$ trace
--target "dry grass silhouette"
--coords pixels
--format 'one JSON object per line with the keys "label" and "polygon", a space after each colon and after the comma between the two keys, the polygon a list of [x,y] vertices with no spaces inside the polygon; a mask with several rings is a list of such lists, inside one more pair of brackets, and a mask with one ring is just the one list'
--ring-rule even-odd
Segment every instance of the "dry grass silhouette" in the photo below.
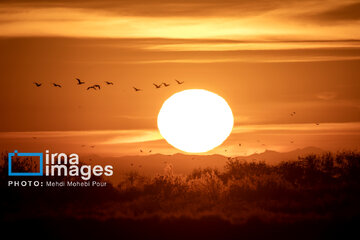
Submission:
{"label": "dry grass silhouette", "polygon": [[[358,219],[360,215],[360,152],[349,152],[329,153],[321,155],[309,155],[295,161],[283,162],[277,165],[268,165],[262,162],[246,162],[239,159],[230,159],[222,170],[208,168],[200,169],[194,169],[191,174],[178,176],[173,174],[171,167],[163,174],[152,177],[144,176],[136,171],[128,172],[119,186],[109,186],[105,188],[21,188],[17,189],[7,187],[7,171],[6,160],[1,169],[1,189],[4,194],[1,200],[1,204],[3,208],[4,218],[19,219],[33,217],[42,218],[51,217],[71,219],[84,218],[99,221],[108,221],[116,219],[133,219],[130,221],[146,221],[143,219],[161,219],[166,222],[166,219],[192,219],[185,222],[210,218],[214,218],[238,226],[245,224],[281,224],[304,223],[318,221],[332,222],[344,219],[351,220]],[[66,180],[65,176],[57,180]],[[2,154],[5,160],[7,154]]]}

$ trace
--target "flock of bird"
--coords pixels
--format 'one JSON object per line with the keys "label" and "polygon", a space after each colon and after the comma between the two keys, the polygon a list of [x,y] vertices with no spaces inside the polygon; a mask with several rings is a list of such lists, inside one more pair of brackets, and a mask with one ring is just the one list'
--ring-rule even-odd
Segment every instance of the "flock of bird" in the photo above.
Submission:
{"label": "flock of bird", "polygon": [[[292,117],[294,117],[296,114],[296,112],[291,112],[290,115]],[[319,125],[321,124],[317,122],[315,123],[314,124],[318,126]]]}
{"label": "flock of bird", "polygon": [[[258,138],[256,141],[259,145],[260,143],[262,147],[266,147],[268,145],[264,143],[262,143]],[[293,113],[292,111],[289,115],[292,117],[294,117],[296,114],[295,110]],[[293,144],[296,142],[293,140],[289,140],[289,143]],[[243,146],[242,143],[238,143],[238,147],[242,147]],[[321,124],[317,122],[313,124],[317,125],[315,126],[319,126]],[[224,152],[227,152],[227,149],[225,149]]]}
{"label": "flock of bird", "polygon": [[[155,83],[153,83],[153,84],[156,89],[158,89],[162,87],[168,87],[172,84],[164,82],[163,82],[159,84]],[[94,90],[100,90],[101,88],[102,87],[98,84],[96,84],[87,87],[87,90],[93,89]],[[81,85],[85,84],[85,82],[78,78],[75,78],[77,82],[77,85]],[[137,87],[133,86],[134,91],[136,92],[143,91],[143,90]],[[36,87],[41,87],[42,85],[42,83],[37,82],[33,82]],[[59,84],[57,83],[53,83],[51,84],[55,87],[61,88],[63,87]],[[180,81],[176,79],[175,80],[176,84],[179,85],[183,84],[184,82],[185,81]],[[109,81],[105,81],[105,84],[108,85],[114,85],[114,83]]]}
{"label": "flock of bird", "polygon": [[[153,86],[157,89],[161,88],[162,87],[168,87],[172,84],[169,83],[163,82],[159,84],[153,82]],[[101,88],[102,87],[98,84],[96,84],[87,87],[87,90],[93,89],[94,90],[100,90]],[[77,82],[77,85],[81,85],[86,83],[78,78],[75,78]],[[184,81],[180,81],[176,79],[174,79],[177,85],[180,85],[184,83]],[[135,92],[143,91],[142,89],[132,86]],[[51,84],[55,87],[62,88],[61,84],[53,83]],[[41,87],[42,85],[42,83],[34,82],[35,86],[37,87]],[[114,83],[113,82],[105,81],[106,85],[114,85]],[[297,114],[296,113],[295,111],[290,113],[290,116],[293,117]],[[146,152],[144,150],[140,149],[140,152],[142,153]],[[243,144],[239,143],[238,146],[241,147],[242,145]],[[320,125],[320,123],[315,123],[315,125]],[[149,150],[148,153],[151,153],[152,151],[153,150]],[[290,143],[294,143],[295,142],[291,140]],[[262,144],[262,146],[266,146],[266,144]],[[93,148],[96,146],[91,146],[89,147]],[[257,140],[258,144],[260,141],[261,140]],[[82,147],[85,147],[85,145],[82,145]],[[226,148],[225,151],[226,152],[227,152]]]}
{"label": "flock of bird", "polygon": [[[159,84],[153,83],[154,87],[157,89],[161,88],[162,86],[167,87],[168,87],[172,84],[169,83],[163,82]],[[183,84],[184,82],[185,81],[180,81],[176,79],[175,78],[175,82],[179,85]],[[142,91],[142,89],[134,87],[133,88],[136,92],[141,91]]]}

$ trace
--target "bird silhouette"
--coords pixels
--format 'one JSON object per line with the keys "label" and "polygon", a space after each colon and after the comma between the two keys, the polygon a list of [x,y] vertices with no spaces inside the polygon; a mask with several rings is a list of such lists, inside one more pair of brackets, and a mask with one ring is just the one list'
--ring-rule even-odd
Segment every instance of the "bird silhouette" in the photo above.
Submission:
{"label": "bird silhouette", "polygon": [[95,86],[90,86],[86,89],[88,90],[92,89],[97,90]]}
{"label": "bird silhouette", "polygon": [[76,78],[77,82],[78,80],[78,85],[85,84],[85,82],[80,80],[79,78]]}
{"label": "bird silhouette", "polygon": [[54,87],[58,87],[61,88],[61,85],[54,83],[53,84]]}
{"label": "bird silhouette", "polygon": [[133,88],[136,92],[139,91],[143,91],[141,89],[134,87]]}
{"label": "bird silhouette", "polygon": [[104,82],[108,85],[114,85],[113,82],[106,81]]}
{"label": "bird silhouette", "polygon": [[97,84],[93,86],[96,88],[97,87],[100,91],[100,85]]}
{"label": "bird silhouette", "polygon": [[175,80],[179,85],[184,83],[184,81],[180,81],[176,79]]}
{"label": "bird silhouette", "polygon": [[161,88],[161,84],[159,85],[158,85],[154,83],[153,84],[157,89],[160,88]]}
{"label": "bird silhouette", "polygon": [[37,86],[35,87],[39,87],[43,84],[35,82],[33,83]]}
{"label": "bird silhouette", "polygon": [[164,82],[162,84],[166,87],[170,86],[171,85]]}

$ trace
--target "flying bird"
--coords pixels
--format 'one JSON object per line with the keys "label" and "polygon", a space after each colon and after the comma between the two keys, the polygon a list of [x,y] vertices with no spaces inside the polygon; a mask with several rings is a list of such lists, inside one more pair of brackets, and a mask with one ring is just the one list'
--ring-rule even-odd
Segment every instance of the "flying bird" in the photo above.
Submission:
{"label": "flying bird", "polygon": [[154,83],[153,84],[157,89],[160,88],[161,88],[161,84],[159,85],[158,85]]}
{"label": "flying bird", "polygon": [[89,90],[91,89],[98,90],[94,87],[96,86],[90,86],[86,89]]}
{"label": "flying bird", "polygon": [[176,79],[175,80],[179,85],[184,83],[184,81],[180,81]]}
{"label": "flying bird", "polygon": [[97,87],[100,91],[100,85],[97,84],[93,86],[96,88]]}
{"label": "flying bird", "polygon": [[80,80],[79,78],[76,78],[77,82],[78,80],[78,85],[85,84],[85,82]]}
{"label": "flying bird", "polygon": [[37,86],[35,87],[39,87],[43,84],[35,82],[33,83]]}
{"label": "flying bird", "polygon": [[54,87],[58,87],[61,88],[61,85],[54,83],[53,84]]}
{"label": "flying bird", "polygon": [[113,82],[106,81],[104,82],[108,85],[114,85]]}
{"label": "flying bird", "polygon": [[162,84],[166,87],[170,86],[171,85],[164,82]]}
{"label": "flying bird", "polygon": [[137,91],[141,91],[141,89],[134,87],[133,88],[137,93]]}

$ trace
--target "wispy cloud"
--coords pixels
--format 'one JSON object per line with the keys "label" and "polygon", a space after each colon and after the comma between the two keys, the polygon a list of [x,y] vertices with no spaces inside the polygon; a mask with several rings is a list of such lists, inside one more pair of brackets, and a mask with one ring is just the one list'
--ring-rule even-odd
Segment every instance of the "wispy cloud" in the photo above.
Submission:
{"label": "wispy cloud", "polygon": [[348,132],[352,132],[360,135],[360,122],[351,122],[349,123],[322,123],[318,125],[315,123],[310,123],[288,124],[271,124],[251,125],[235,126],[233,130],[234,134],[242,133],[261,132],[268,132],[280,134],[280,133],[291,134],[308,134],[312,133],[319,134],[335,134],[333,133],[342,134],[347,134]]}
{"label": "wispy cloud", "polygon": [[19,139],[37,139],[41,140],[50,139],[55,139],[61,141],[61,139],[65,141],[70,140],[74,142],[82,142],[89,141],[93,143],[100,144],[111,144],[130,143],[152,141],[162,139],[161,135],[159,134],[157,130],[93,130],[91,131],[40,131],[18,132],[4,132],[0,133],[0,139]]}
{"label": "wispy cloud", "polygon": [[[309,0],[305,1],[296,0],[288,1],[251,1],[247,0],[239,1],[216,1],[212,0],[193,2],[176,0],[176,1],[81,1],[64,1],[3,1],[0,5],[0,35],[5,36],[59,36],[82,37],[134,37],[187,38],[214,38],[245,39],[257,37],[261,39],[268,36],[280,36],[287,35],[300,36],[304,38],[314,37],[320,39],[325,39],[331,37],[338,39],[355,38],[360,38],[360,34],[356,30],[359,4],[355,3],[345,6],[330,0],[326,1]],[[329,27],[319,26],[317,18],[327,20]],[[337,24],[332,26],[331,23],[340,19],[347,19],[346,25]]]}
{"label": "wispy cloud", "polygon": [[[214,149],[206,154],[214,154],[212,153],[224,154],[225,148],[228,154],[246,155],[256,152],[261,152],[270,149],[281,151],[287,151],[296,147],[317,146],[326,149],[337,149],[348,146],[349,147],[355,146],[360,137],[360,122],[350,122],[348,123],[321,123],[319,126],[314,123],[286,124],[257,124],[239,125],[235,126],[230,136],[222,146]],[[0,151],[18,149],[24,151],[32,151],[45,148],[59,151],[80,152],[87,154],[104,154],[106,155],[139,154],[139,149],[153,149],[152,153],[160,152],[170,154],[178,151],[167,143],[155,129],[153,130],[132,130],[126,131],[122,130],[100,131],[79,131],[11,132],[0,133]]]}
{"label": "wispy cloud", "polygon": [[251,14],[262,14],[269,11],[283,7],[291,3],[302,2],[298,0],[290,0],[285,3],[279,0],[267,1],[269,0],[257,0],[259,1],[245,0],[236,1],[230,0],[222,0],[224,1],[212,0],[189,1],[179,0],[155,0],[151,1],[143,0],[124,0],[120,1],[112,0],[81,0],[75,1],[61,0],[57,1],[41,0],[4,0],[0,3],[7,6],[14,7],[32,8],[31,7],[55,8],[64,7],[62,8],[85,9],[92,9],[104,11],[119,15],[128,16],[140,16],[163,17],[191,17],[214,16],[232,15],[239,16],[239,11],[241,11],[241,15],[244,16]]}
{"label": "wispy cloud", "polygon": [[335,98],[336,98],[337,94],[338,93],[332,92],[322,92],[317,94],[317,98],[321,99],[322,100],[331,100]]}
{"label": "wispy cloud", "polygon": [[[155,130],[109,130],[103,131],[99,130],[87,131],[41,131],[19,132],[4,132],[0,133],[0,139],[58,139],[62,139],[65,141],[68,139],[73,139],[74,141],[87,139],[91,141],[97,138],[97,144],[106,144],[104,145],[148,142],[163,139],[158,130],[154,129]],[[287,134],[292,131],[304,134],[308,134],[310,132],[332,132],[345,133],[350,131],[360,133],[360,122],[350,122],[348,123],[321,123],[319,126],[314,123],[284,124],[251,124],[234,126],[232,134],[262,132],[269,131],[267,132],[279,133],[284,131]]]}
{"label": "wispy cloud", "polygon": [[339,3],[342,3],[334,7],[329,6],[331,7],[330,8],[323,11],[310,14],[306,17],[308,17],[313,20],[321,22],[325,24],[331,24],[345,22],[355,21],[360,20],[360,2],[343,3],[343,2],[339,1]]}

